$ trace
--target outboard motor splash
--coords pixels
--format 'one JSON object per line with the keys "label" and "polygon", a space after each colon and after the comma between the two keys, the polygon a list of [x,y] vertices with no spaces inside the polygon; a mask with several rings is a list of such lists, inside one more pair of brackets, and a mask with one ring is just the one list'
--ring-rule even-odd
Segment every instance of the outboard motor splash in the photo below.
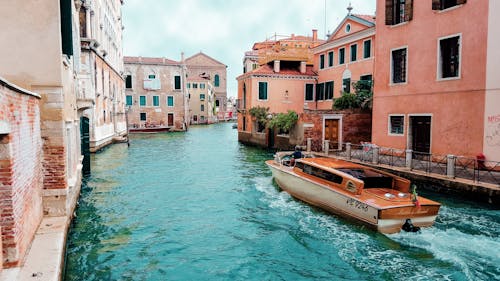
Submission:
{"label": "outboard motor splash", "polygon": [[412,219],[406,219],[406,222],[402,225],[402,229],[407,232],[418,232],[420,231],[420,227],[416,226],[414,226],[411,220]]}

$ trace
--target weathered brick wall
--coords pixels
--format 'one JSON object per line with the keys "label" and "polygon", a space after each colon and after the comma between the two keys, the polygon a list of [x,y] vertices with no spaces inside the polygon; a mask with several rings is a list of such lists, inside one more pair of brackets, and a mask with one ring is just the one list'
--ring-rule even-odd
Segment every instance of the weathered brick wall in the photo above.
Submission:
{"label": "weathered brick wall", "polygon": [[305,110],[304,113],[300,114],[300,122],[307,125],[304,128],[304,146],[307,138],[312,138],[312,151],[322,151],[323,123],[323,116],[333,114],[342,115],[342,129],[343,143],[349,142],[355,144],[359,144],[361,141],[366,142],[371,142],[371,137],[372,117],[371,112],[356,110],[345,110],[341,111],[325,110]]}
{"label": "weathered brick wall", "polygon": [[3,267],[19,266],[32,240],[42,218],[42,198],[41,193],[43,185],[42,164],[41,165],[42,149],[40,127],[39,97],[33,95],[5,82],[0,79],[0,119],[4,126],[4,129],[0,136],[0,223],[2,234],[2,251]]}

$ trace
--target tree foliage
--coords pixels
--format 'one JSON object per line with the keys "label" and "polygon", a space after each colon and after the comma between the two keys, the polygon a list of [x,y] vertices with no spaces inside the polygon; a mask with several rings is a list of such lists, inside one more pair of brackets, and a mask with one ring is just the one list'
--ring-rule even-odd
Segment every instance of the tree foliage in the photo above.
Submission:
{"label": "tree foliage", "polygon": [[278,129],[280,133],[289,133],[290,130],[294,127],[298,120],[298,114],[294,111],[290,110],[289,109],[287,113],[279,113],[274,116],[268,124],[270,128]]}
{"label": "tree foliage", "polygon": [[353,83],[353,87],[356,93],[343,93],[341,97],[334,100],[333,108],[337,110],[352,109],[360,108],[361,109],[371,109],[372,107],[373,95],[373,91],[371,85],[372,81],[357,81],[359,82]]}
{"label": "tree foliage", "polygon": [[258,106],[256,107],[252,107],[249,111],[250,115],[256,119],[258,127],[258,131],[263,131],[267,125],[268,121],[269,109],[269,107],[264,107]]}

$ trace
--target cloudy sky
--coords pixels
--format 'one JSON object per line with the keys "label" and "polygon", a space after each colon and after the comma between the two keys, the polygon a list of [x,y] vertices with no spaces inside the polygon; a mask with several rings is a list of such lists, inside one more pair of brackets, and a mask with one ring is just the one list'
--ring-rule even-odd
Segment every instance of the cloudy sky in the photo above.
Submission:
{"label": "cloudy sky", "polygon": [[[191,56],[201,51],[228,66],[227,71],[228,96],[237,96],[237,83],[235,78],[242,73],[242,60],[245,52],[251,49],[253,43],[263,41],[274,34],[283,35],[312,35],[312,29],[317,29],[319,37],[324,39],[327,32],[334,30],[347,13],[346,9],[351,1],[354,14],[374,14],[376,0],[255,0],[251,1],[233,0],[126,0],[123,7],[124,35],[124,52],[125,56],[164,57],[179,61],[181,52],[187,57]],[[325,4],[326,6],[326,23],[325,20]]]}

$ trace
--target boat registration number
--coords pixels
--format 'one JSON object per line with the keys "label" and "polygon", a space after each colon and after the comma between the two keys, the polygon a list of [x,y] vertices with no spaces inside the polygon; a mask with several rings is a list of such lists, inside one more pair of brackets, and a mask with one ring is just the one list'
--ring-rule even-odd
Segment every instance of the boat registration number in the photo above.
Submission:
{"label": "boat registration number", "polygon": [[368,205],[364,203],[363,203],[351,198],[348,198],[346,202],[347,206],[352,207],[350,208],[355,208],[363,211],[366,212],[368,211]]}

